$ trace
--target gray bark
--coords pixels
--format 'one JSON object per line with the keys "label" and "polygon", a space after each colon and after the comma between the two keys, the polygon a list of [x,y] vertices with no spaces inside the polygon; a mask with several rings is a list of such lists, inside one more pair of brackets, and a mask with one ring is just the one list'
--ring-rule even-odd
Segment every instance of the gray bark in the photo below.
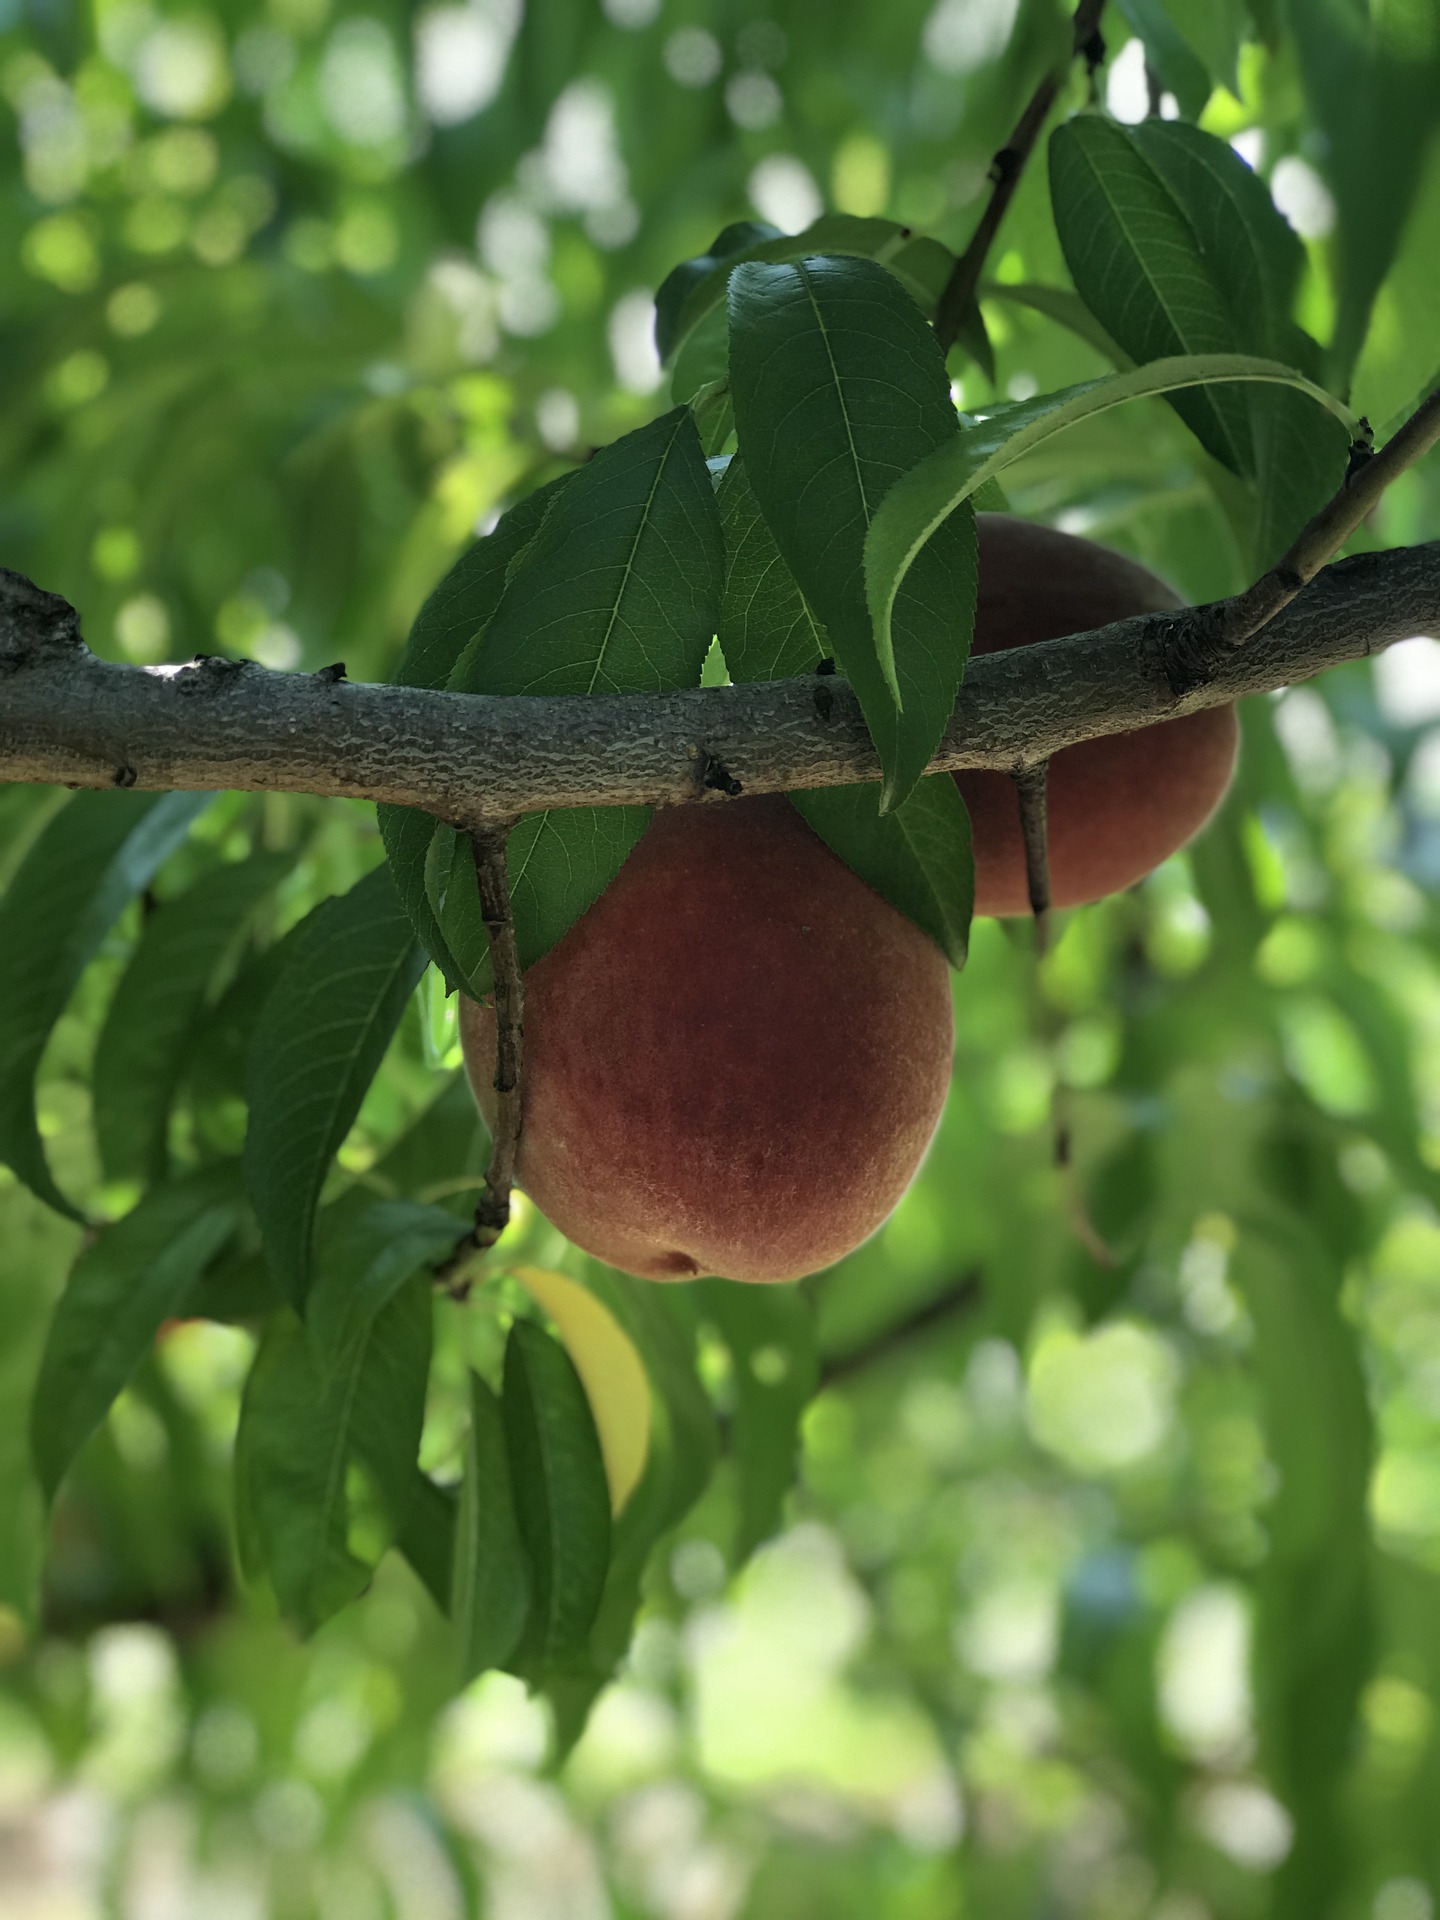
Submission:
{"label": "gray bark", "polygon": [[[151,668],[102,662],[83,645],[72,609],[13,574],[0,572],[0,780],[103,788],[284,790],[403,803],[460,824],[549,807],[674,802],[875,780],[880,769],[855,697],[844,680],[827,676],[733,687],[602,697],[495,698],[346,682],[329,673],[283,675],[249,663],[200,658],[184,667]],[[1213,646],[1205,609],[1139,617],[1085,634],[973,660],[932,769],[1031,766],[1067,745],[1282,687],[1419,633],[1440,637],[1439,543],[1343,559],[1327,568],[1243,648]]]}

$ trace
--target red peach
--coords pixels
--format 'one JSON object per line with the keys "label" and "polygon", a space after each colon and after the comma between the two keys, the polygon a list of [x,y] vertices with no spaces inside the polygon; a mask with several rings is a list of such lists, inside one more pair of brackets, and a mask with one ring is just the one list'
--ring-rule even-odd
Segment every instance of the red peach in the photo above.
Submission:
{"label": "red peach", "polygon": [[[1223,706],[1068,747],[1051,758],[1048,789],[1049,863],[1052,903],[1060,907],[1082,904],[1129,887],[1191,839],[1207,822],[1228,790],[1237,752],[1238,726],[1234,706]],[[978,515],[979,591],[973,653],[996,652],[1095,628],[1138,613],[1173,609],[1181,603],[1164,582],[1135,561],[1089,541],[1003,514]],[[1030,911],[1015,785],[1006,773],[969,769],[954,775],[971,816],[976,869],[976,914],[1015,915]]]}
{"label": "red peach", "polygon": [[[745,1281],[787,1281],[837,1261],[870,1235],[890,1213],[916,1172],[940,1116],[951,1071],[952,1033],[948,964],[934,942],[844,866],[783,797],[662,808],[608,890],[526,975],[520,1184],[549,1219],[579,1246],[615,1266],[655,1280],[714,1274]],[[493,1117],[494,1017],[492,1008],[462,999],[461,1031],[467,1069],[482,1111]]]}

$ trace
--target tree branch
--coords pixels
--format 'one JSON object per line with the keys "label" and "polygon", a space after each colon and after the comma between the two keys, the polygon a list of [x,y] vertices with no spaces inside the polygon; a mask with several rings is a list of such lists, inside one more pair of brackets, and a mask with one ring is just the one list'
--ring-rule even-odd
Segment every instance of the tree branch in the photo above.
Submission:
{"label": "tree branch", "polygon": [[878,1334],[868,1343],[827,1358],[822,1363],[820,1385],[821,1391],[844,1382],[903,1351],[921,1334],[929,1333],[979,1304],[983,1293],[983,1274],[977,1267],[958,1276],[938,1294],[915,1309],[909,1316]]}
{"label": "tree branch", "polygon": [[[82,645],[74,612],[16,575],[0,572],[0,780],[162,790],[295,791],[406,804],[451,821],[506,818],[537,808],[716,801],[731,792],[757,793],[875,781],[881,770],[856,698],[844,680],[831,676],[647,695],[494,698],[271,672],[252,663],[201,659],[187,666],[150,668],[101,662]],[[1209,643],[1216,607],[1134,617],[1093,632],[973,659],[931,769],[986,767],[1008,772],[1084,739],[1121,732],[1290,684],[1418,633],[1440,637],[1440,543],[1344,558],[1323,571],[1246,646],[1217,650]]]}
{"label": "tree branch", "polygon": [[1242,645],[1269,622],[1318,572],[1355,532],[1394,480],[1440,440],[1440,392],[1437,388],[1378,452],[1371,452],[1367,441],[1356,443],[1345,479],[1330,501],[1305,526],[1282,558],[1247,591],[1219,605],[1211,643],[1217,647]]}
{"label": "tree branch", "polygon": [[[994,154],[992,169],[994,183],[991,196],[964,251],[952,269],[937,306],[934,328],[944,354],[954,345],[975,298],[987,256],[1045,122],[1064,81],[1065,67],[1058,67],[1043,76],[1005,145]],[[1099,58],[1094,51],[1105,0],[1081,0],[1074,17],[1072,57],[1084,53],[1094,66]]]}

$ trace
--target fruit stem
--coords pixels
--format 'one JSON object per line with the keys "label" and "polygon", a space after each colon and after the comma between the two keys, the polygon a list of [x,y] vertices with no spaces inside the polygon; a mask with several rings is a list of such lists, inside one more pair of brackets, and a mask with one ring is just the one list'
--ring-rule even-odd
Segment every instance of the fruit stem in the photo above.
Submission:
{"label": "fruit stem", "polygon": [[1034,923],[1036,958],[1042,960],[1050,945],[1051,923],[1050,919],[1051,895],[1048,862],[1048,782],[1049,762],[1047,758],[1031,766],[1019,768],[1012,775],[1017,795],[1025,856],[1028,896]]}
{"label": "fruit stem", "polygon": [[476,1209],[473,1245],[481,1250],[494,1245],[507,1226],[521,1131],[524,987],[508,883],[506,848],[511,822],[473,824],[468,831],[476,871],[482,916],[489,940],[496,1020],[495,1113],[491,1153],[484,1189]]}

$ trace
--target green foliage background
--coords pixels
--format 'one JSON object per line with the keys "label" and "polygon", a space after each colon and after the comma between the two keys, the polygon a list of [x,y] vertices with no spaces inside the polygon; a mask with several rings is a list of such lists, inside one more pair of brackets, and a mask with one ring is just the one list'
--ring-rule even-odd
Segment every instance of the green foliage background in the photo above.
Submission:
{"label": "green foliage background", "polygon": [[[461,1309],[412,1276],[452,1240],[486,1148],[456,1070],[453,1004],[411,958],[346,985],[360,1034],[352,1101],[246,1143],[246,1093],[316,1007],[272,992],[287,951],[339,955],[393,906],[371,810],[280,796],[194,802],[0,789],[0,884],[46,836],[57,858],[0,899],[0,1144],[10,1165],[107,1228],[97,1239],[0,1170],[0,1908],[16,1914],[653,1915],[665,1920],[1429,1918],[1440,1879],[1440,1222],[1440,732],[1432,654],[1249,705],[1240,780],[1211,831],[1132,894],[1073,915],[1037,978],[1025,933],[979,922],[956,990],[956,1080],[940,1136],[917,1186],[876,1240],[800,1290],[625,1287],[525,1215],[516,1254],[592,1285],[644,1351],[662,1411],[655,1470],[610,1537],[593,1444],[560,1490],[573,1521],[539,1566],[550,1639],[464,1649],[548,1676],[543,1695],[492,1672],[457,1696],[441,1489],[504,1434],[520,1475],[546,1422],[574,1437],[574,1392],[521,1289],[502,1279]],[[670,406],[649,336],[653,290],[731,220],[887,215],[960,245],[982,200],[987,162],[1069,30],[1049,0],[687,6],[684,0],[489,0],[428,10],[296,0],[181,7],[0,0],[0,86],[8,106],[0,232],[0,558],[76,603],[96,652],[149,665],[211,652],[389,678],[425,595],[496,511]],[[1140,33],[1160,92],[1253,163],[1305,238],[1275,260],[1244,341],[1186,330],[1130,350],[1302,354],[1296,322],[1325,349],[1313,368],[1385,432],[1440,370],[1440,15],[1433,0],[1117,0],[1099,98],[1129,121],[1147,105]],[[1278,418],[1255,402],[1228,472],[1158,399],[1088,418],[1005,472],[1011,507],[1134,552],[1198,601],[1242,586],[1253,560],[1252,476],[1278,519],[1291,507]],[[996,370],[952,359],[962,408],[1040,395],[1108,372],[1104,278],[1058,241],[1039,153],[1004,227],[983,306]],[[276,1316],[251,1372],[280,1227],[251,1213],[234,1162],[299,1168],[307,1139],[339,1150],[323,1189],[311,1313],[333,1328],[334,1373]],[[597,1684],[565,1636],[598,1540],[612,1570],[594,1634],[623,1666],[564,1759]],[[1440,536],[1440,466],[1398,485],[1360,545]],[[336,1399],[356,1408],[348,1503],[311,1497]],[[242,1390],[297,1441],[282,1458],[232,1457]],[[42,1357],[51,1309],[78,1254],[96,1320]],[[418,1478],[394,1465],[433,1348]],[[1214,243],[1233,298],[1248,284],[1238,211]],[[1073,1177],[1050,1164],[1055,1089],[1075,1133]],[[502,1539],[504,1509],[461,1513],[461,1538]],[[347,1321],[359,1273],[378,1317]],[[47,1529],[42,1493],[75,1459]]]}

